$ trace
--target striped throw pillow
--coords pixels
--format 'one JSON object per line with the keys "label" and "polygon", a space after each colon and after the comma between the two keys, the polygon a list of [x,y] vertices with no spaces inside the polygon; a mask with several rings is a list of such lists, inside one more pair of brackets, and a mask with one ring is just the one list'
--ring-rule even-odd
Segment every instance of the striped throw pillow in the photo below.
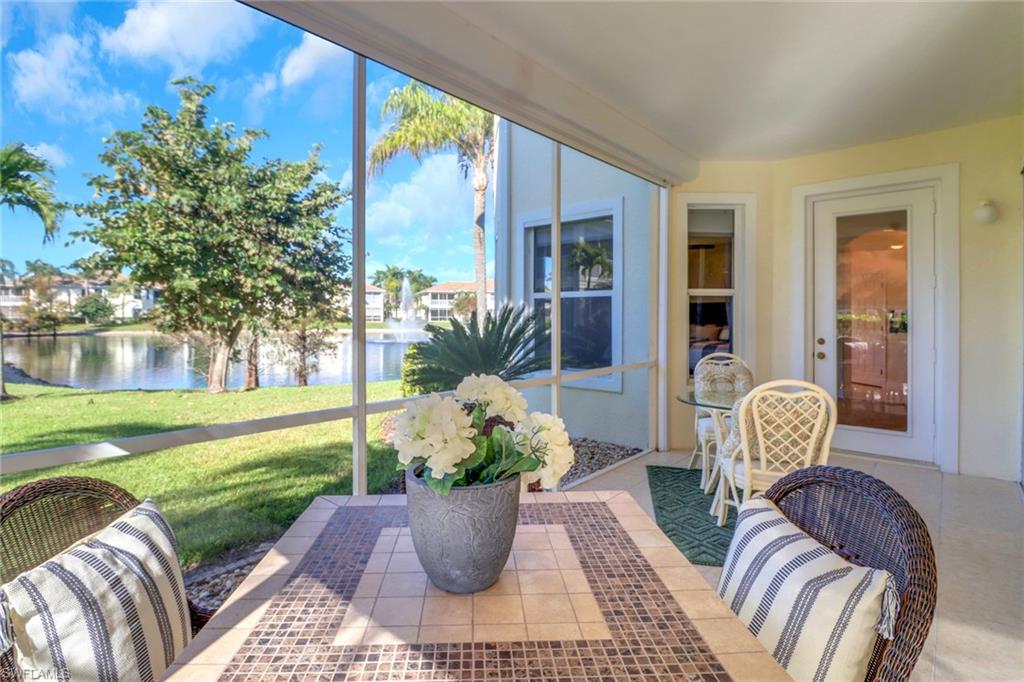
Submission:
{"label": "striped throw pillow", "polygon": [[191,639],[189,610],[179,563],[175,538],[167,521],[152,500],[147,500],[99,532],[80,541],[52,559],[24,573],[1,588],[8,636],[13,639],[15,659],[25,679],[85,680],[108,682],[127,680],[149,682],[158,678]]}
{"label": "striped throw pillow", "polygon": [[796,680],[864,680],[872,651],[879,635],[890,637],[898,599],[892,577],[887,571],[861,567],[848,562],[789,522],[775,504],[765,498],[754,498],[741,507],[718,587],[719,594],[786,671]]}

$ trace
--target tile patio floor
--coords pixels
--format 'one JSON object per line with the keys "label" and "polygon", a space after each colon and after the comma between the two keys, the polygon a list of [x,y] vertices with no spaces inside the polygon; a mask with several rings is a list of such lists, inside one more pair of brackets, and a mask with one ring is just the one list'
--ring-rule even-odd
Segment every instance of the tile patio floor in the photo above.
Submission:
{"label": "tile patio floor", "polygon": [[[865,471],[891,484],[915,506],[930,528],[937,556],[939,589],[936,618],[913,676],[914,681],[979,680],[1024,680],[1024,494],[1017,483],[960,475],[947,475],[929,467],[836,454],[829,463]],[[575,490],[626,489],[653,518],[653,511],[645,470],[646,464],[687,467],[690,457],[688,453],[651,453],[568,489]],[[717,583],[720,568],[700,567],[701,574],[713,585]]]}

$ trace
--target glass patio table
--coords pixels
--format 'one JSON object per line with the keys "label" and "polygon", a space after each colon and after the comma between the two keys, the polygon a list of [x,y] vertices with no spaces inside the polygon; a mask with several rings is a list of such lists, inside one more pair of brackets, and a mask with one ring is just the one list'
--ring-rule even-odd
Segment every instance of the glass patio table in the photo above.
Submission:
{"label": "glass patio table", "polygon": [[702,391],[690,390],[677,396],[680,402],[712,411],[731,411],[735,402],[744,397],[750,391]]}
{"label": "glass patio table", "polygon": [[[723,446],[728,435],[729,427],[725,418],[730,414],[735,403],[746,395],[749,391],[705,391],[690,390],[677,396],[680,402],[700,408],[708,412],[712,419],[715,448],[715,458],[722,452]],[[714,479],[714,470],[712,466],[710,478],[705,477],[702,469],[701,487],[707,492],[710,484]]]}

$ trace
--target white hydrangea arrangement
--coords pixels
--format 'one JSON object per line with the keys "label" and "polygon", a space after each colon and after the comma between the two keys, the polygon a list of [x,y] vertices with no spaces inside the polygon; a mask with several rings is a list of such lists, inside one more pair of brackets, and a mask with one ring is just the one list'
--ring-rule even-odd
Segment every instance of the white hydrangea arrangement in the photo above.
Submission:
{"label": "white hydrangea arrangement", "polygon": [[461,382],[451,397],[434,394],[409,404],[398,420],[393,438],[401,469],[414,465],[423,464],[422,477],[437,494],[447,495],[451,488],[493,483],[520,474],[526,482],[539,481],[544,488],[554,488],[573,464],[575,456],[562,419],[540,412],[527,413],[525,396],[498,377],[491,375],[471,375]]}

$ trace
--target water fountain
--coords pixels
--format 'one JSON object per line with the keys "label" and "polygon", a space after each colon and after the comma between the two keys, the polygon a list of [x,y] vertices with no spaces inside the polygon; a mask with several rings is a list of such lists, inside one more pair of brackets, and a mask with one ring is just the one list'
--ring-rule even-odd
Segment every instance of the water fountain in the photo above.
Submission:
{"label": "water fountain", "polygon": [[400,319],[403,327],[413,326],[418,327],[416,316],[415,304],[413,299],[410,282],[407,275],[403,279],[400,291],[399,305]]}
{"label": "water fountain", "polygon": [[398,341],[402,342],[417,341],[425,338],[422,332],[422,324],[417,318],[416,306],[408,276],[403,278],[399,294],[398,308],[395,312],[395,319],[387,320],[386,327],[394,334],[386,334],[376,339],[382,342]]}

